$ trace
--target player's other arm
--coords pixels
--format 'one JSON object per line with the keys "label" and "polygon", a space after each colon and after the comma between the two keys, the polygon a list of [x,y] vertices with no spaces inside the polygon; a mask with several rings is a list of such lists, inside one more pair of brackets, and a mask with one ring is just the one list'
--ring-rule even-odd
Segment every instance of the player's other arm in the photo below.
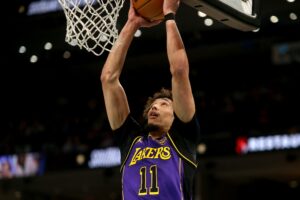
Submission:
{"label": "player's other arm", "polygon": [[119,78],[123,67],[127,52],[133,37],[134,32],[137,30],[134,24],[127,23],[122,30],[110,53],[109,54],[107,59],[102,70],[101,77],[102,88],[106,110],[109,122],[112,129],[114,130],[120,127],[125,120],[128,115],[130,111],[128,101],[124,89],[121,84]]}
{"label": "player's other arm", "polygon": [[[167,53],[170,65],[170,69],[172,76],[172,88],[173,98],[174,110],[176,114],[182,122],[187,122],[191,120],[195,113],[195,104],[193,96],[190,82],[189,77],[189,64],[185,48],[179,31],[175,20],[166,20],[167,44]],[[179,0],[169,0],[164,2],[164,13],[165,15],[171,12],[175,14],[179,5]]]}
{"label": "player's other arm", "polygon": [[139,27],[150,27],[155,25],[159,23],[159,21],[149,22],[142,18],[137,16],[131,4],[128,14],[128,19],[121,32],[120,33],[118,38],[109,54],[102,70],[101,77],[102,88],[106,110],[111,128],[114,130],[120,127],[124,122],[130,111],[128,102],[126,94],[120,82],[119,78],[121,74],[127,53],[130,45],[133,39],[135,33]]}

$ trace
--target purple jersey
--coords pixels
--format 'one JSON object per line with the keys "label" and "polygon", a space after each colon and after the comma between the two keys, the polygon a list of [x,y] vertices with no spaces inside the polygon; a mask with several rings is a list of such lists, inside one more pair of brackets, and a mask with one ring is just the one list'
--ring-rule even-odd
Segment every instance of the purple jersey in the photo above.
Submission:
{"label": "purple jersey", "polygon": [[165,136],[158,140],[153,139],[150,135],[147,137],[138,137],[132,147],[127,160],[123,168],[122,180],[123,186],[123,192],[124,200],[146,199],[149,200],[165,200],[169,199],[176,200],[183,200],[182,185],[183,167],[181,159],[171,145],[167,137]]}
{"label": "purple jersey", "polygon": [[197,168],[196,151],[197,142],[199,134],[199,125],[196,116],[188,123],[181,122],[176,116],[169,132],[159,139],[154,139],[150,136],[146,135],[147,131],[133,118],[129,116],[121,127],[115,131],[116,141],[121,150],[121,159],[122,163],[121,167],[122,177],[123,200],[191,200],[193,195],[193,179]]}

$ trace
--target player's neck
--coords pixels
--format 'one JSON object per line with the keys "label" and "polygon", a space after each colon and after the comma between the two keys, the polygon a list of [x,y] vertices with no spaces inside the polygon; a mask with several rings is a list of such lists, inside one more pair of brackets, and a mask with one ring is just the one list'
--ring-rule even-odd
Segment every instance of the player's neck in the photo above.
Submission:
{"label": "player's neck", "polygon": [[154,139],[158,139],[162,137],[166,132],[157,131],[153,131],[148,134]]}

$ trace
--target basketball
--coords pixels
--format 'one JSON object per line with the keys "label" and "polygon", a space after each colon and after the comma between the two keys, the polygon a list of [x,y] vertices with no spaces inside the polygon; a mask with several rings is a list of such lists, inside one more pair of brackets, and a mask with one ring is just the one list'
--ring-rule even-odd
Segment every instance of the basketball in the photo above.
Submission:
{"label": "basketball", "polygon": [[163,8],[163,0],[133,0],[133,6],[139,15],[150,21],[159,20],[160,20],[164,19]]}

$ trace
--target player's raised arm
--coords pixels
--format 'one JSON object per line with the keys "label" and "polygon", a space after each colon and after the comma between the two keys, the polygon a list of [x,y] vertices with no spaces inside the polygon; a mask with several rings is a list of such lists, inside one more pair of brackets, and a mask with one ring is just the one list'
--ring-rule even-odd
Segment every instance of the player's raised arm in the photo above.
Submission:
{"label": "player's raised arm", "polygon": [[131,4],[128,14],[128,19],[121,32],[120,33],[118,38],[110,52],[102,70],[101,77],[102,88],[103,92],[106,110],[111,128],[114,130],[120,127],[123,123],[128,115],[130,111],[128,102],[125,91],[120,82],[119,78],[121,74],[127,53],[135,33],[139,27],[150,27],[159,23],[159,21],[149,22],[142,18],[136,15],[136,14]]}
{"label": "player's raised arm", "polygon": [[164,13],[166,17],[167,47],[167,53],[170,65],[170,69],[172,76],[172,88],[173,98],[174,110],[176,114],[182,122],[187,122],[191,120],[195,113],[195,104],[193,96],[190,82],[189,77],[189,64],[185,48],[179,31],[177,27],[176,22],[174,18],[179,5],[179,0],[164,0]]}

